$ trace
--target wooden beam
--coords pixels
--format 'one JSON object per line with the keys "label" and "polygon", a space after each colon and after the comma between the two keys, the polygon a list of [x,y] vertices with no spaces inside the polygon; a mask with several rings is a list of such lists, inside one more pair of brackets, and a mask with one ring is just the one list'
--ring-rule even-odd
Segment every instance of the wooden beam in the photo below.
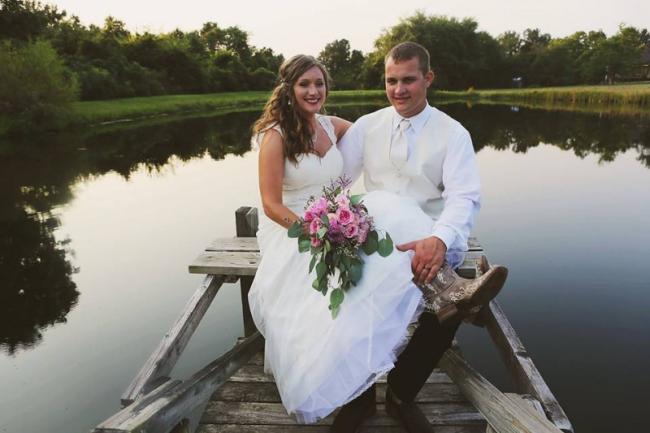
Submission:
{"label": "wooden beam", "polygon": [[200,322],[225,279],[223,276],[208,275],[186,304],[182,312],[169,331],[164,337],[157,348],[148,359],[122,396],[121,401],[123,406],[129,405],[138,398],[145,394],[162,381],[166,380]]}
{"label": "wooden beam", "polygon": [[541,403],[547,416],[557,427],[565,432],[573,433],[573,427],[565,413],[533,362],[520,339],[499,305],[496,301],[492,301],[487,308],[483,308],[479,314],[480,321],[485,325],[493,341],[498,349],[513,380],[516,392],[520,394],[530,394]]}
{"label": "wooden beam", "polygon": [[[236,212],[236,233],[238,237],[256,237],[259,223],[257,209],[253,208],[241,207]],[[253,276],[243,276],[240,278],[242,311],[244,330],[244,335],[247,337],[257,331],[256,327],[251,314],[248,298],[248,294],[253,281]],[[256,264],[255,270],[258,268]]]}
{"label": "wooden beam", "polygon": [[263,338],[259,333],[255,333],[222,356],[206,366],[186,381],[168,386],[163,385],[160,390],[156,390],[144,396],[125,408],[102,423],[93,430],[94,433],[149,433],[153,432],[162,433],[168,432],[177,425],[195,409],[206,402],[215,390],[225,383],[232,374],[249,360],[255,353],[263,348]]}
{"label": "wooden beam", "polygon": [[458,386],[463,394],[479,411],[496,431],[500,433],[561,433],[561,430],[545,417],[528,407],[522,407],[504,394],[472,368],[459,354],[452,350],[447,350],[440,363],[441,368],[447,373]]}

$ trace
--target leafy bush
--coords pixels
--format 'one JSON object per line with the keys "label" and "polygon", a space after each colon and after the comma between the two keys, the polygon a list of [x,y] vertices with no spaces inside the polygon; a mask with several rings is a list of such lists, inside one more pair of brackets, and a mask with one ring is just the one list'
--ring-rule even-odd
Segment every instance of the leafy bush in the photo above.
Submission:
{"label": "leafy bush", "polygon": [[38,122],[44,126],[57,124],[65,120],[69,113],[70,103],[77,99],[78,87],[76,78],[73,73],[69,71],[50,44],[44,41],[31,42],[16,46],[5,41],[0,44],[0,102],[0,112],[8,113],[17,119],[17,124]]}

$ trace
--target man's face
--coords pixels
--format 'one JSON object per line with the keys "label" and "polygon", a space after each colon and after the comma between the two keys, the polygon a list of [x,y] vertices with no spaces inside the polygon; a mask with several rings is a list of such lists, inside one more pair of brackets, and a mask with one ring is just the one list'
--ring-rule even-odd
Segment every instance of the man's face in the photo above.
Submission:
{"label": "man's face", "polygon": [[396,63],[392,57],[387,60],[385,67],[385,86],[388,99],[399,114],[404,117],[411,117],[422,111],[426,105],[426,93],[433,80],[433,73],[430,71],[425,74],[420,71],[417,56],[408,60],[397,62]]}

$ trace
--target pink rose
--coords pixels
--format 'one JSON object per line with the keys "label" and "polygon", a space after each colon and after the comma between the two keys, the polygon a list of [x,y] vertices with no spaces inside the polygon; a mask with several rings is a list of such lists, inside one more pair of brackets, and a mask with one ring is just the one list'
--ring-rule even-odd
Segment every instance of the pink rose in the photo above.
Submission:
{"label": "pink rose", "polygon": [[353,238],[357,235],[359,231],[359,227],[355,224],[350,224],[346,226],[345,226],[343,230],[343,234],[349,239]]}
{"label": "pink rose", "polygon": [[315,217],[314,213],[310,210],[308,210],[305,212],[304,219],[306,222],[311,222]]}
{"label": "pink rose", "polygon": [[314,247],[319,247],[321,244],[321,240],[315,237],[312,237],[311,240],[311,246]]}
{"label": "pink rose", "polygon": [[310,224],[309,229],[311,235],[315,235],[321,227],[322,225],[322,223],[320,219],[313,219]]}
{"label": "pink rose", "polygon": [[336,212],[339,223],[343,225],[346,225],[350,223],[354,220],[354,216],[349,208],[345,207],[340,207]]}

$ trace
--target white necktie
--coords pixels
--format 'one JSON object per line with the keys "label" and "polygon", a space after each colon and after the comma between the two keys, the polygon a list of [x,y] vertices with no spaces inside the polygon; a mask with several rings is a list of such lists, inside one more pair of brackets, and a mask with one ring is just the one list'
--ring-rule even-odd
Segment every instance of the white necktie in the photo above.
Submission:
{"label": "white necktie", "polygon": [[401,169],[406,164],[408,155],[408,145],[406,132],[410,125],[410,121],[407,119],[402,119],[399,124],[397,133],[396,133],[391,144],[390,155],[390,159],[392,163],[397,169]]}

